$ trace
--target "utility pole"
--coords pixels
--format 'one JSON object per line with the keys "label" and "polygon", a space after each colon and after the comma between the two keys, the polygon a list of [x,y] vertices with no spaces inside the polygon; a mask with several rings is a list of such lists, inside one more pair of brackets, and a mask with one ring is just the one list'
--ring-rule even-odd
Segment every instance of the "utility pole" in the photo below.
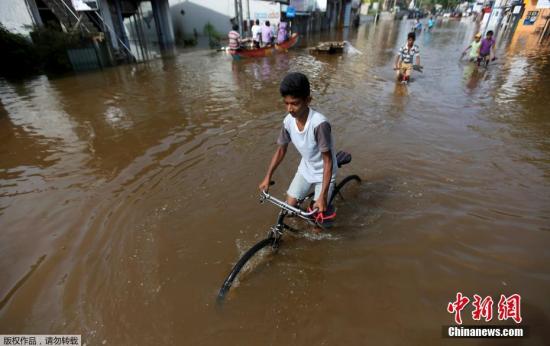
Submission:
{"label": "utility pole", "polygon": [[243,35],[243,18],[242,1],[240,0],[235,0],[235,19],[237,23],[236,23],[239,27],[239,32],[242,37]]}
{"label": "utility pole", "polygon": [[250,22],[251,18],[250,13],[250,0],[246,0],[247,12],[247,25],[249,31],[250,29]]}

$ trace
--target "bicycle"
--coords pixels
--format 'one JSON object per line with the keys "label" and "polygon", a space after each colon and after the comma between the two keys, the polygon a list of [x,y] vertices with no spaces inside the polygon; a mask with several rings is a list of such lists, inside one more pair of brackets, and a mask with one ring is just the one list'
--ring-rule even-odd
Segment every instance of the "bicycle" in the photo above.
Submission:
{"label": "bicycle", "polygon": [[[314,193],[312,192],[306,196],[303,200],[299,200],[297,206],[292,206],[272,196],[263,190],[260,196],[260,203],[267,201],[280,208],[276,224],[270,228],[266,238],[258,242],[242,255],[224,281],[219,291],[217,299],[219,303],[222,301],[239,273],[246,263],[257,253],[262,249],[270,246],[275,253],[279,247],[282,236],[285,230],[297,231],[283,222],[285,218],[291,216],[295,216],[305,221],[310,225],[324,228],[322,224],[323,220],[323,215],[317,213],[317,209],[313,210],[305,211],[299,208],[307,200],[312,200]],[[361,179],[356,175],[349,175],[336,185],[328,203],[331,206],[336,196],[341,195],[340,191],[348,182],[353,181],[360,183]],[[350,162],[351,162],[351,154],[341,151],[336,154],[338,168]],[[271,185],[275,184],[271,181]]]}

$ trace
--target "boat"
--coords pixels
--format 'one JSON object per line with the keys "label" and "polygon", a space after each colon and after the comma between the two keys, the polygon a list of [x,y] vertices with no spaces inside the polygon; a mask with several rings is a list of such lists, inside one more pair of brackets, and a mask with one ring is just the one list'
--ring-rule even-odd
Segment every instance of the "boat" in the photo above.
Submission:
{"label": "boat", "polygon": [[229,50],[229,54],[230,53],[234,59],[247,58],[254,58],[270,56],[277,52],[285,52],[289,49],[293,47],[298,42],[299,36],[297,33],[293,33],[289,39],[285,41],[280,44],[276,44],[272,46],[265,47],[253,49],[249,49]]}

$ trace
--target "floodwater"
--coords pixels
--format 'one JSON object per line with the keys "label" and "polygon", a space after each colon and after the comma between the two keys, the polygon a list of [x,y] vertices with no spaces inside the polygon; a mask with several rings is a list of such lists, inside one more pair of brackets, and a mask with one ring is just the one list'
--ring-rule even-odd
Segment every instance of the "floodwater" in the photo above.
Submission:
{"label": "floodwater", "polygon": [[[442,338],[442,326],[455,324],[446,309],[459,291],[472,300],[474,294],[494,299],[494,320],[473,322],[471,303],[461,312],[465,325],[516,324],[497,321],[499,295],[521,295],[521,326],[528,327],[529,337],[519,340],[526,345],[550,344],[550,251],[550,77],[550,50],[522,40],[499,39],[498,59],[485,70],[458,60],[476,29],[469,20],[440,22],[434,31],[418,35],[424,68],[407,87],[395,83],[392,67],[395,52],[404,42],[410,22],[385,22],[330,36],[349,40],[362,54],[312,57],[305,48],[322,38],[314,35],[287,53],[261,59],[234,61],[223,53],[204,51],[180,52],[173,58],[55,79],[43,76],[22,83],[0,82],[0,334],[81,334],[86,345],[349,345],[448,344],[452,340]],[[264,176],[285,111],[277,86],[287,71],[302,71],[312,79],[313,107],[330,118],[337,148],[352,152],[354,161],[340,170],[339,177],[357,173],[365,181],[360,185],[350,184],[338,204],[336,227],[322,236],[288,236],[277,254],[260,257],[230,292],[223,307],[214,304],[218,288],[241,253],[264,236],[278,213],[273,205],[258,203],[257,185]],[[291,150],[276,174],[272,193],[282,198],[299,161],[295,150]],[[452,344],[513,344],[518,340],[459,340]]]}

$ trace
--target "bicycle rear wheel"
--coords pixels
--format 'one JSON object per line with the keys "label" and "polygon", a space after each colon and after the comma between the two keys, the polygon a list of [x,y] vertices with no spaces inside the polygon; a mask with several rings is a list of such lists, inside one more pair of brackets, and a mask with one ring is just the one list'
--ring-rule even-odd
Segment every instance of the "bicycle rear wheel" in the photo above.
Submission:
{"label": "bicycle rear wheel", "polygon": [[348,182],[353,181],[360,183],[361,181],[360,177],[356,175],[350,175],[343,179],[340,183],[336,185],[332,194],[329,203],[328,201],[328,205],[331,205],[335,197],[335,196],[339,194],[341,190]]}
{"label": "bicycle rear wheel", "polygon": [[258,252],[265,247],[273,244],[275,240],[272,236],[262,240],[256,244],[246,252],[244,254],[235,265],[229,274],[224,281],[222,286],[219,291],[217,299],[219,303],[223,300],[226,294],[229,290],[233,282],[241,270],[248,261]]}

